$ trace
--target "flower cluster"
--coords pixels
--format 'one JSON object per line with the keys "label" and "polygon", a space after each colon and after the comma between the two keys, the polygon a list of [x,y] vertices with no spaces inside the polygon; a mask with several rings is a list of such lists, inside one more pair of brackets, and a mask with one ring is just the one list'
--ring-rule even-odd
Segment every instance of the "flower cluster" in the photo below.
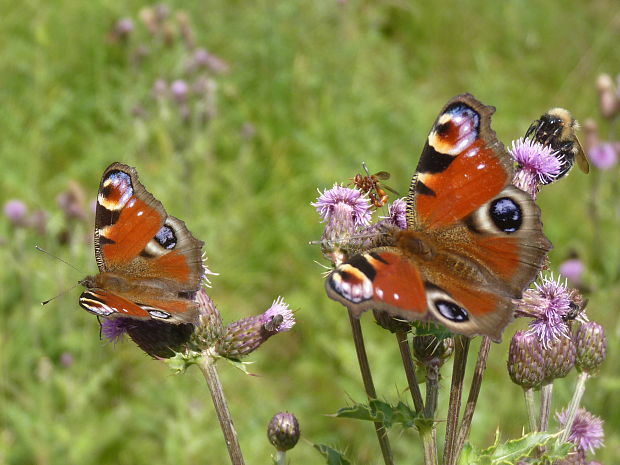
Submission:
{"label": "flower cluster", "polygon": [[218,87],[217,76],[227,73],[231,66],[224,60],[204,47],[197,45],[194,31],[188,15],[183,11],[172,12],[164,3],[144,8],[139,12],[139,23],[142,27],[137,27],[133,19],[127,17],[118,19],[108,35],[109,42],[128,51],[131,64],[136,68],[142,67],[150,60],[164,60],[168,55],[181,64],[170,76],[157,78],[152,86],[152,98],[135,104],[133,114],[139,120],[148,119],[153,103],[160,119],[167,120],[173,115],[177,115],[183,123],[202,125],[212,120],[217,114]]}

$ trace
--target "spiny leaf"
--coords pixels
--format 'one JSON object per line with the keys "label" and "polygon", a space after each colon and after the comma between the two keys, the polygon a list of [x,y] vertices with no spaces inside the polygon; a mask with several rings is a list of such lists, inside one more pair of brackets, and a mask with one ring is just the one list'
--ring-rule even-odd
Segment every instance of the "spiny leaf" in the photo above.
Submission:
{"label": "spiny leaf", "polygon": [[314,448],[316,449],[327,459],[326,463],[329,465],[351,465],[351,462],[344,457],[342,453],[326,445],[322,444],[314,444]]}
{"label": "spiny leaf", "polygon": [[163,360],[175,373],[181,373],[185,371],[188,367],[194,364],[198,364],[201,362],[203,355],[199,352],[192,351],[188,351],[184,353],[178,352],[173,357]]}
{"label": "spiny leaf", "polygon": [[389,428],[393,425],[398,423],[407,428],[424,423],[424,419],[401,401],[395,406],[373,398],[368,405],[364,404],[358,403],[350,407],[341,408],[334,416],[344,418],[349,418],[382,423],[385,427]]}

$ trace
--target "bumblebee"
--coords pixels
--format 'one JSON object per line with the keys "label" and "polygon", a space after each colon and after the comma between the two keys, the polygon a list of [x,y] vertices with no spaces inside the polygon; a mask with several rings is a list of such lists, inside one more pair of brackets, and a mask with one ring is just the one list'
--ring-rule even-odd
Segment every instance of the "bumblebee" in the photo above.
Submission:
{"label": "bumblebee", "polygon": [[[556,157],[561,161],[561,169],[556,179],[560,178],[568,173],[576,160],[579,167],[584,173],[589,173],[589,163],[576,133],[579,128],[579,123],[572,116],[568,110],[561,108],[553,108],[545,114],[541,116],[538,120],[534,121],[527,131],[525,137],[549,147],[556,152]],[[552,181],[548,181],[544,184],[547,184]]]}

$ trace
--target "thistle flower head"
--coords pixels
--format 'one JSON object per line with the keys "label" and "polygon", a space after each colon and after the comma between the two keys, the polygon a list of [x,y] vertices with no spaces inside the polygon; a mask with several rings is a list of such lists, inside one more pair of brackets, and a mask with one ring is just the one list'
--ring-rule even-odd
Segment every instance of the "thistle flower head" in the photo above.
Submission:
{"label": "thistle flower head", "polygon": [[618,158],[614,145],[610,143],[600,143],[590,148],[588,154],[590,160],[594,166],[602,170],[606,170],[611,168],[616,165]]}
{"label": "thistle flower head", "polygon": [[[583,408],[579,408],[576,413],[568,440],[575,444],[577,448],[584,451],[588,450],[592,452],[603,446],[604,435],[603,426],[603,420],[595,415],[589,412]],[[562,426],[566,426],[568,419],[568,410],[565,409],[556,414],[558,421]]]}
{"label": "thistle flower head", "polygon": [[566,288],[566,283],[562,283],[559,277],[556,279],[552,275],[543,277],[540,283],[535,283],[534,288],[527,289],[524,293],[522,299],[518,302],[516,316],[535,318],[530,323],[529,331],[538,337],[543,347],[548,346],[550,342],[559,338],[569,336],[569,328],[565,320],[566,316],[571,309],[571,292]]}
{"label": "thistle flower head", "polygon": [[407,229],[406,210],[406,200],[403,198],[399,198],[389,205],[388,212],[388,216],[382,216],[379,218],[386,220],[393,225],[401,229]]}
{"label": "thistle flower head", "polygon": [[117,317],[117,318],[102,319],[101,324],[101,332],[104,337],[110,342],[115,343],[120,341],[123,336],[127,333],[127,327],[131,325],[132,319],[128,318]]}
{"label": "thistle flower head", "polygon": [[579,286],[582,282],[582,278],[585,268],[583,263],[578,257],[574,256],[574,257],[569,258],[560,264],[559,269],[559,273],[563,276],[567,278],[573,285]]}
{"label": "thistle flower head", "polygon": [[332,222],[343,214],[338,210],[343,210],[351,218],[353,226],[357,228],[367,226],[370,224],[372,213],[369,199],[358,190],[347,188],[336,184],[330,189],[326,189],[319,197],[316,202],[310,205],[314,206],[321,217],[323,222],[328,223]]}
{"label": "thistle flower head", "polygon": [[573,339],[569,336],[562,336],[555,339],[551,340],[547,345],[543,346],[541,352],[544,362],[543,368],[544,376],[544,382],[549,383],[555,379],[567,376],[574,366],[576,357],[576,348]]}
{"label": "thistle flower head", "polygon": [[441,339],[431,334],[415,335],[412,342],[413,352],[416,359],[420,364],[428,366],[433,365],[439,367],[451,356],[454,350],[454,339],[451,337]]}
{"label": "thistle flower head", "polygon": [[294,325],[295,321],[293,313],[281,297],[277,298],[269,309],[260,315],[244,318],[230,324],[225,328],[223,336],[217,341],[216,352],[225,357],[235,359],[249,354],[255,350],[272,336],[281,332],[289,331]]}
{"label": "thistle flower head", "polygon": [[406,332],[410,331],[411,327],[411,323],[401,318],[390,315],[387,311],[373,309],[373,315],[377,324],[383,328],[393,333],[400,332]]}
{"label": "thistle flower head", "polygon": [[294,414],[286,412],[281,412],[273,416],[268,426],[267,434],[270,442],[278,451],[286,451],[292,449],[298,442],[300,435],[300,430],[299,423]]}
{"label": "thistle flower head", "polygon": [[27,223],[27,208],[24,202],[16,199],[12,199],[7,201],[4,205],[4,213],[7,218],[13,225],[18,226],[25,226]]}
{"label": "thistle flower head", "polygon": [[544,367],[544,361],[539,342],[536,336],[527,331],[517,331],[511,340],[507,365],[508,371],[511,378],[514,383],[521,386],[525,389],[536,387],[540,385],[544,378],[543,365]]}
{"label": "thistle flower head", "polygon": [[578,370],[589,373],[596,372],[600,366],[604,361],[606,357],[607,342],[604,329],[600,324],[591,321],[582,323],[574,338],[576,349],[576,365]]}
{"label": "thistle flower head", "polygon": [[516,174],[513,180],[513,184],[529,193],[535,199],[540,184],[548,184],[554,181],[560,172],[564,161],[551,147],[542,145],[542,144],[531,139],[520,138],[513,142],[509,152],[513,157],[519,166]]}
{"label": "thistle flower head", "polygon": [[186,101],[189,91],[189,87],[186,81],[179,79],[172,82],[170,89],[172,95],[178,103],[183,103]]}

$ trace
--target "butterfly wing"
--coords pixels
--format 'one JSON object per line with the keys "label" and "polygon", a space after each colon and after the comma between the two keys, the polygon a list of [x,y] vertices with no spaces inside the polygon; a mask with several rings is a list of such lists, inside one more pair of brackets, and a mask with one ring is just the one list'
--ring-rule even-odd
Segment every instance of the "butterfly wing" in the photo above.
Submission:
{"label": "butterfly wing", "polygon": [[[352,259],[332,272],[326,283],[329,296],[343,303],[357,313],[370,308],[380,308],[410,320],[436,319],[455,332],[468,335],[484,334],[498,341],[504,328],[512,318],[513,308],[512,298],[521,298],[522,290],[535,278],[551,245],[543,235],[539,209],[528,195],[510,184],[514,173],[513,161],[490,127],[490,120],[495,108],[484,105],[468,94],[462,94],[449,101],[439,115],[429,135],[412,182],[407,204],[407,230],[396,231],[387,239],[392,257],[385,263],[373,259],[374,255],[384,253],[384,247]],[[387,300],[381,296],[400,295],[414,293],[407,300],[416,305],[403,305],[402,301]],[[379,285],[383,293],[376,292]]]}
{"label": "butterfly wing", "polygon": [[[97,200],[95,227],[95,254],[100,273],[88,290],[80,297],[80,305],[97,314],[102,307],[92,303],[97,299],[116,311],[102,316],[113,316],[127,314],[135,318],[161,318],[174,323],[193,321],[196,307],[192,299],[200,287],[204,272],[201,249],[203,244],[190,233],[184,222],[167,214],[161,203],[150,194],[139,181],[137,171],[132,167],[114,162],[104,171]],[[121,311],[122,303],[112,299],[112,294],[143,309],[139,312],[134,308],[128,312]]]}

